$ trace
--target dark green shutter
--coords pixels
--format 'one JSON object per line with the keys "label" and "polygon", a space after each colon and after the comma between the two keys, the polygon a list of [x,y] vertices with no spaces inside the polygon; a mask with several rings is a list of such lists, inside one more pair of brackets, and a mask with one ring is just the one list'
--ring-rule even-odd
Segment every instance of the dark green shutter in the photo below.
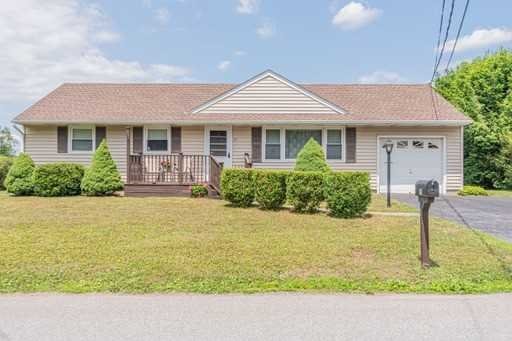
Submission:
{"label": "dark green shutter", "polygon": [[68,151],[68,127],[66,126],[61,126],[57,127],[57,152],[60,153],[67,153]]}
{"label": "dark green shutter", "polygon": [[97,149],[103,140],[106,139],[106,127],[96,127],[95,135],[96,149]]}
{"label": "dark green shutter", "polygon": [[133,153],[136,154],[142,154],[143,150],[143,127],[134,127],[132,128],[133,148]]}
{"label": "dark green shutter", "polygon": [[251,132],[252,136],[251,137],[252,153],[251,157],[253,163],[261,162],[262,156],[262,128],[260,127],[252,127]]}
{"label": "dark green shutter", "polygon": [[171,127],[171,153],[181,153],[181,131],[182,133],[181,127]]}
{"label": "dark green shutter", "polygon": [[356,128],[346,128],[346,162],[349,163],[356,163]]}

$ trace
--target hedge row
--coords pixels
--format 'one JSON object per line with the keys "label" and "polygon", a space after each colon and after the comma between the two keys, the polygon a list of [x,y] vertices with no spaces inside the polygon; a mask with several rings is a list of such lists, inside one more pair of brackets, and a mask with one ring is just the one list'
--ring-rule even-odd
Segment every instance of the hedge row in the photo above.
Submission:
{"label": "hedge row", "polygon": [[83,194],[88,195],[108,195],[123,188],[120,175],[112,158],[105,142],[103,141],[98,148],[95,153],[90,167],[86,169],[81,165],[69,163],[54,163],[42,165],[36,167],[30,156],[24,153],[15,158],[13,163],[8,172],[4,183],[8,192],[14,195],[35,195],[48,197],[57,196],[66,196]]}
{"label": "hedge row", "polygon": [[360,216],[366,212],[371,199],[370,179],[368,173],[356,172],[314,172],[241,169],[225,169],[222,174],[221,181],[221,190],[223,198],[235,206],[242,207],[250,207],[255,200],[262,209],[279,209],[287,202],[293,207],[294,211],[312,213],[319,209],[321,202],[326,201],[330,214],[337,217],[348,218]]}

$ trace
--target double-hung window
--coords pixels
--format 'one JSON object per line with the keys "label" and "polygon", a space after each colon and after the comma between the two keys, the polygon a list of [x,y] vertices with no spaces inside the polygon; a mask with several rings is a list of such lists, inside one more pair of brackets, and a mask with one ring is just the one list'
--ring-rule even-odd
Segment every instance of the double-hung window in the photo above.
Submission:
{"label": "double-hung window", "polygon": [[162,128],[147,128],[147,133],[146,152],[167,152],[169,149],[168,129]]}
{"label": "double-hung window", "polygon": [[265,159],[270,160],[280,160],[281,156],[281,131],[278,129],[267,129],[265,137]]}
{"label": "double-hung window", "polygon": [[342,130],[338,129],[327,129],[327,133],[326,154],[326,158],[330,160],[342,160]]}
{"label": "double-hung window", "polygon": [[295,159],[300,151],[308,141],[312,138],[316,140],[320,144],[322,144],[322,129],[313,129],[309,130],[287,129],[285,132],[285,159]]}
{"label": "double-hung window", "polygon": [[93,150],[94,140],[94,135],[92,127],[71,127],[71,152],[87,152]]}

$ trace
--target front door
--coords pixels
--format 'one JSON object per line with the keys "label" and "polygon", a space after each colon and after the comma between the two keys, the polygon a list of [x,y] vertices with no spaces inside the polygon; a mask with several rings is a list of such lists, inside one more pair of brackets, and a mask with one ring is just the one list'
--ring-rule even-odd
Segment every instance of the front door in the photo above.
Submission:
{"label": "front door", "polygon": [[232,163],[231,138],[231,127],[206,127],[206,153],[213,156],[219,163],[223,163],[224,167],[231,167]]}

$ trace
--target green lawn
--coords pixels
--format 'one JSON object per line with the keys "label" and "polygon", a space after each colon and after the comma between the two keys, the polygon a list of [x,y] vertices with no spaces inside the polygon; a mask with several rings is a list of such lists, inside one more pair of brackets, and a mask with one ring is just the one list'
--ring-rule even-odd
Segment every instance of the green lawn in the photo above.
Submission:
{"label": "green lawn", "polygon": [[372,194],[372,200],[371,205],[369,208],[369,212],[417,212],[418,210],[417,208],[393,199],[392,200],[390,209],[387,206],[387,200],[385,195],[379,194]]}
{"label": "green lawn", "polygon": [[512,245],[441,220],[432,220],[432,257],[438,266],[422,271],[418,259],[418,217],[376,215],[361,219],[344,220],[332,218],[324,214],[300,215],[288,211],[268,212],[255,208],[241,209],[228,207],[222,200],[177,198],[96,198],[80,197],[60,198],[10,197],[0,194],[0,292],[198,292],[202,293],[288,291],[383,292],[483,292],[512,291]]}
{"label": "green lawn", "polygon": [[490,194],[488,195],[499,197],[512,197],[512,191],[510,190],[488,190],[486,191]]}

